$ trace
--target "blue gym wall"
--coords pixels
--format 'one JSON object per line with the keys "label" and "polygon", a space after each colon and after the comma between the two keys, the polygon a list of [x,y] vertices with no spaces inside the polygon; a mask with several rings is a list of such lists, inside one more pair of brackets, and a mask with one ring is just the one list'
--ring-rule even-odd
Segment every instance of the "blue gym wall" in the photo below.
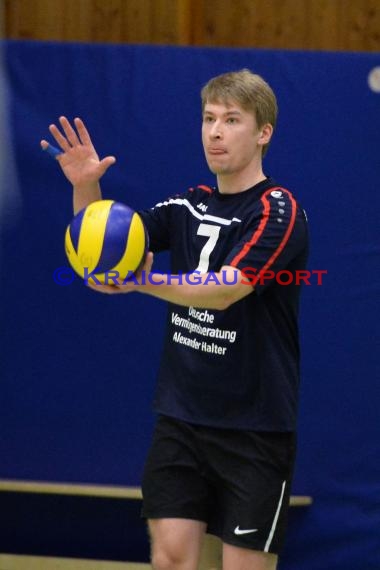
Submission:
{"label": "blue gym wall", "polygon": [[[138,485],[153,424],[151,403],[163,333],[165,304],[144,296],[103,296],[88,290],[78,278],[65,287],[54,282],[53,272],[67,265],[63,245],[64,230],[71,218],[71,191],[57,164],[39,149],[39,140],[48,136],[48,125],[62,115],[84,118],[100,156],[115,154],[117,162],[102,179],[104,197],[120,200],[135,208],[150,206],[165,197],[199,183],[214,184],[204,161],[200,137],[200,88],[212,75],[246,66],[266,77],[278,95],[280,111],[278,128],[265,163],[265,171],[294,192],[308,213],[312,243],[309,268],[327,270],[322,286],[304,287],[301,317],[302,365],[298,459],[293,493],[313,495],[314,505],[292,516],[282,568],[302,570],[380,570],[380,453],[379,402],[380,190],[380,94],[369,90],[366,77],[373,67],[380,65],[380,54],[370,54],[179,48],[10,42],[3,47],[10,92],[9,115],[21,200],[15,212],[10,202],[3,207],[1,246],[1,307],[0,478]],[[156,258],[157,269],[166,267],[166,259]],[[1,189],[6,193],[15,191],[12,182]]]}

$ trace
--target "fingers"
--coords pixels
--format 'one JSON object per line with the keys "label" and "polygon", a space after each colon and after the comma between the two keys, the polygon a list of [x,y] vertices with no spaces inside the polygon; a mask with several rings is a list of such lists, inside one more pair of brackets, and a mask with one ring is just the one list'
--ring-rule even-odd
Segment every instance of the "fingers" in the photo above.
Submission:
{"label": "fingers", "polygon": [[82,143],[79,139],[77,134],[66,117],[62,116],[59,119],[62,128],[65,134],[68,141],[70,142],[71,146],[76,146]]}
{"label": "fingers", "polygon": [[68,140],[62,134],[58,128],[54,123],[49,126],[49,130],[55,140],[61,148],[65,152],[69,151],[72,147]]}
{"label": "fingers", "polygon": [[153,263],[153,253],[149,251],[146,256],[144,262],[140,268],[135,274],[137,281],[141,284],[142,275],[148,275],[150,274]]}
{"label": "fingers", "polygon": [[85,283],[89,288],[97,292],[99,292],[109,294],[114,294],[121,293],[120,288],[116,285],[109,285],[101,284],[101,285],[90,282],[88,279]]}
{"label": "fingers", "polygon": [[66,117],[62,116],[59,119],[60,125],[52,124],[48,127],[50,132],[60,149],[55,149],[49,142],[43,139],[40,144],[43,149],[54,158],[58,158],[63,157],[63,163],[67,165],[66,154],[71,164],[76,161],[76,164],[83,163],[87,160],[92,160],[91,166],[92,170],[99,179],[106,171],[106,170],[116,162],[115,156],[108,156],[101,160],[100,159],[93,145],[89,134],[83,122],[80,118],[75,118],[73,126]]}
{"label": "fingers", "polygon": [[56,141],[64,151],[68,151],[71,148],[82,144],[90,146],[93,148],[92,142],[88,132],[83,122],[78,118],[74,119],[75,126],[78,132],[77,133],[66,117],[62,116],[58,118],[64,135],[55,124],[51,124],[49,127],[50,132]]}
{"label": "fingers", "polygon": [[90,136],[83,122],[80,118],[75,118],[74,121],[79,137],[80,140],[82,144],[89,145],[93,146]]}
{"label": "fingers", "polygon": [[154,258],[153,253],[149,251],[147,254],[144,265],[143,270],[144,268],[145,272],[150,273],[153,264]]}
{"label": "fingers", "polygon": [[45,140],[42,140],[40,144],[41,144],[42,150],[47,152],[52,158],[57,159],[62,154],[61,150],[55,147],[49,143]]}
{"label": "fingers", "polygon": [[135,287],[131,284],[125,283],[119,279],[117,284],[108,285],[102,284],[96,284],[91,282],[88,279],[85,283],[89,288],[97,292],[107,294],[111,294],[130,293],[135,291]]}
{"label": "fingers", "polygon": [[108,156],[100,161],[99,164],[99,168],[98,173],[99,171],[100,176],[103,176],[107,169],[111,166],[116,162],[116,158],[112,156]]}

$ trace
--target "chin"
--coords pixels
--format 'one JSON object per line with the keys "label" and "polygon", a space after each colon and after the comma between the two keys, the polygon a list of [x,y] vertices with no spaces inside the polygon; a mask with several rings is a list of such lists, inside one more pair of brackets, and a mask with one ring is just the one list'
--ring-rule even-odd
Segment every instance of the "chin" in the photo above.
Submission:
{"label": "chin", "polygon": [[220,166],[215,165],[208,163],[208,166],[210,170],[214,175],[229,174],[229,172],[227,168]]}

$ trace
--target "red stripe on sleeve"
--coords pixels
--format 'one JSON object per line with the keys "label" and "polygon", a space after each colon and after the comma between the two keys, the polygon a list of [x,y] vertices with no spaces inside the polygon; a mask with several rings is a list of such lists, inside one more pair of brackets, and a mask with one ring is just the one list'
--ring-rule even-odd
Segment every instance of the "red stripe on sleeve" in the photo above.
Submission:
{"label": "red stripe on sleeve", "polygon": [[205,185],[200,185],[196,187],[199,188],[211,194],[213,192],[212,188],[209,187]]}
{"label": "red stripe on sleeve", "polygon": [[263,202],[264,206],[263,216],[258,227],[254,233],[249,241],[245,243],[243,247],[237,255],[233,259],[230,265],[234,266],[240,262],[240,261],[258,241],[264,230],[269,219],[270,204],[266,197],[266,193],[262,196],[261,201]]}
{"label": "red stripe on sleeve", "polygon": [[287,230],[280,244],[268,261],[260,271],[257,276],[257,280],[259,280],[262,273],[266,271],[274,262],[283,250],[289,238],[294,226],[295,222],[297,208],[296,203],[293,197],[288,193],[292,206],[292,210],[290,222],[288,226]]}
{"label": "red stripe on sleeve", "polygon": [[[270,204],[266,197],[268,193],[272,192],[274,188],[272,188],[265,192],[261,199],[264,205],[263,217],[257,229],[252,236],[252,238],[246,243],[238,254],[234,258],[231,262],[232,266],[236,265],[249,251],[258,241],[263,233],[269,219],[270,208]],[[297,209],[295,200],[290,193],[285,190],[291,202],[292,210],[290,222],[283,238],[281,242],[270,258],[255,278],[255,281],[259,279],[261,274],[266,271],[274,262],[283,250],[287,242],[294,227]],[[281,191],[285,191],[282,187]]]}

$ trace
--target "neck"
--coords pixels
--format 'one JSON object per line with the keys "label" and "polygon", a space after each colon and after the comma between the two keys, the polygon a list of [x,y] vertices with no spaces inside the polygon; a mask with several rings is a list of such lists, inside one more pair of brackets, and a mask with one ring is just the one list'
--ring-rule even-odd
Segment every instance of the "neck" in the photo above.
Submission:
{"label": "neck", "polygon": [[245,171],[236,173],[224,174],[223,173],[217,174],[217,184],[220,193],[225,194],[235,194],[247,190],[262,181],[266,179],[266,177],[262,170],[262,166],[260,163],[255,169],[251,169],[245,173]]}

